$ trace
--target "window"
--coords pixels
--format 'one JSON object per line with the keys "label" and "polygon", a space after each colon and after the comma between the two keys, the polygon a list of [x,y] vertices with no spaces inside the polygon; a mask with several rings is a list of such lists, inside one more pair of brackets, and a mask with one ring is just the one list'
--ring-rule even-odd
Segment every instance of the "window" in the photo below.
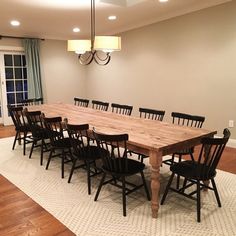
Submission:
{"label": "window", "polygon": [[28,99],[28,92],[27,75],[27,71],[26,64],[25,55],[21,54],[4,54],[5,73],[6,79],[6,83],[7,103],[9,104],[16,105],[21,104],[22,99]]}

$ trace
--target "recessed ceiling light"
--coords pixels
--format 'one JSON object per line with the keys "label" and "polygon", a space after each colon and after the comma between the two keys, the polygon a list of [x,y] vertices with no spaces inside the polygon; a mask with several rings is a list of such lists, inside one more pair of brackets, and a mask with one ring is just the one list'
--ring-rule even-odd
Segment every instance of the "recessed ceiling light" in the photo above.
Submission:
{"label": "recessed ceiling light", "polygon": [[112,15],[107,18],[110,20],[116,20],[118,18],[114,15]]}
{"label": "recessed ceiling light", "polygon": [[12,26],[19,26],[20,24],[20,22],[16,20],[13,20],[10,22]]}
{"label": "recessed ceiling light", "polygon": [[80,28],[76,27],[77,28],[73,28],[73,32],[80,32]]}
{"label": "recessed ceiling light", "polygon": [[159,2],[168,2],[168,0],[159,0]]}

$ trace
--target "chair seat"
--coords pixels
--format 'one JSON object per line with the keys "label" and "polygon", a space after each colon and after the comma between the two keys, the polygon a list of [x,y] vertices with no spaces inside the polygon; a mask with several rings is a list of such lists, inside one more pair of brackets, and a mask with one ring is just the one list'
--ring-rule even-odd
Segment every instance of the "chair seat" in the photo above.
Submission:
{"label": "chair seat", "polygon": [[[230,132],[228,129],[224,129],[223,138],[205,137],[201,139],[201,147],[198,158],[196,160],[186,161],[181,162],[171,165],[170,169],[172,172],[161,200],[161,205],[163,205],[167,195],[170,190],[189,198],[189,199],[196,200],[197,204],[197,222],[201,222],[201,191],[208,189],[214,191],[215,197],[219,207],[221,207],[220,199],[214,178],[216,175],[216,169],[225,147],[228,141],[230,136]],[[177,181],[179,176],[184,177],[183,185],[180,189],[178,184],[175,189],[171,185],[176,174],[177,174]],[[193,189],[192,186],[197,187]],[[211,186],[208,185],[211,183]]]}
{"label": "chair seat", "polygon": [[198,164],[197,162],[189,161],[184,161],[182,162],[173,164],[170,168],[171,171],[179,175],[187,178],[190,179],[207,180],[212,178],[215,177],[216,173],[216,171],[208,172],[208,168],[206,168],[206,166],[202,164]]}
{"label": "chair seat", "polygon": [[[96,160],[101,158],[103,156],[101,155],[106,155],[107,153],[107,151],[103,149],[103,150],[98,150],[100,149],[96,146],[87,146],[85,147],[80,149],[80,153],[79,157],[78,155],[74,153],[74,155],[72,155],[81,160]],[[102,153],[100,152],[102,151]]]}
{"label": "chair seat", "polygon": [[47,130],[45,128],[39,127],[35,127],[34,131],[34,135],[33,135],[35,139],[49,139],[49,135]]}
{"label": "chair seat", "polygon": [[120,171],[114,168],[113,170],[112,168],[108,170],[105,166],[102,166],[103,171],[112,175],[118,176],[120,175],[125,176],[129,176],[140,172],[144,170],[145,166],[144,164],[138,161],[136,161],[131,159],[115,158],[117,159],[113,159],[113,166],[119,166],[120,164],[121,168],[120,169],[124,171]]}
{"label": "chair seat", "polygon": [[194,153],[194,147],[186,149],[185,149],[178,151],[173,154],[177,155],[189,155],[190,153]]}
{"label": "chair seat", "polygon": [[31,132],[31,129],[29,125],[28,124],[26,125],[17,127],[16,130],[16,131],[23,132]]}
{"label": "chair seat", "polygon": [[65,148],[71,148],[71,146],[70,139],[68,138],[62,138],[64,139],[60,139],[55,141],[51,144],[54,148],[59,148],[60,150],[60,148],[64,149]]}

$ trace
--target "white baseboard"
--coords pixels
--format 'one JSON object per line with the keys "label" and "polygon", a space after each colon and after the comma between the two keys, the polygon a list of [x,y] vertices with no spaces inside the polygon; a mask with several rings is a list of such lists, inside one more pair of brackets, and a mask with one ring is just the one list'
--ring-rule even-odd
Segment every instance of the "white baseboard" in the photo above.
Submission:
{"label": "white baseboard", "polygon": [[229,147],[236,148],[236,139],[229,139],[228,144],[227,142],[227,147]]}
{"label": "white baseboard", "polygon": [[[227,145],[226,145],[227,147],[236,148],[236,139],[229,139]],[[217,136],[217,135],[214,136],[215,138],[219,138],[220,136]],[[221,137],[223,137],[221,136]]]}

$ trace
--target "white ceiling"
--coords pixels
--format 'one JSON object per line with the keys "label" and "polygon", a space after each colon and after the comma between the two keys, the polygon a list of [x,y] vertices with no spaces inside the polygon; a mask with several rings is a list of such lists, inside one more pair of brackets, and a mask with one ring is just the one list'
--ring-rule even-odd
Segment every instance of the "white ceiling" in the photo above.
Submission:
{"label": "white ceiling", "polygon": [[[27,37],[35,37],[49,39],[66,39],[85,38],[89,36],[90,32],[90,0],[0,0],[0,35],[5,35]],[[107,35],[118,34],[125,31],[177,16],[220,4],[231,1],[232,0],[170,0],[165,3],[161,3],[157,0],[96,0],[96,35]],[[11,27],[10,20],[18,19],[22,24],[18,27]],[[108,21],[107,18],[110,15],[117,15],[117,21]],[[72,32],[73,27],[79,27],[82,31],[78,33]]]}

